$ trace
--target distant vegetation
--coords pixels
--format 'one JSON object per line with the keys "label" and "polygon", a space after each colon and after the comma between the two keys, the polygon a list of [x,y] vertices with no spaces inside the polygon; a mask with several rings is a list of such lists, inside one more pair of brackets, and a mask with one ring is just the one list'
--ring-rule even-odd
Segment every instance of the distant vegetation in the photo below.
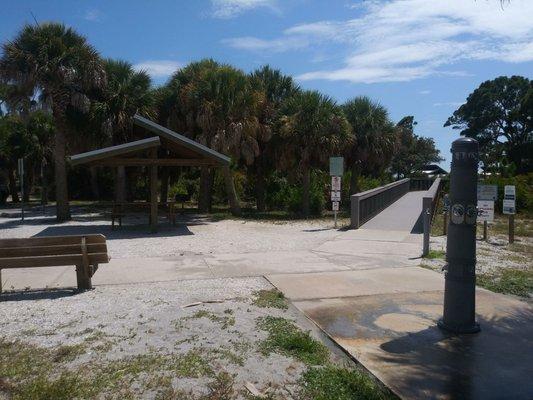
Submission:
{"label": "distant vegetation", "polygon": [[[154,87],[146,71],[137,71],[127,62],[102,58],[86,39],[72,29],[56,22],[24,26],[12,40],[3,44],[0,63],[0,190],[9,190],[15,203],[18,199],[15,174],[17,158],[24,158],[26,163],[25,200],[31,195],[57,201],[57,220],[70,219],[69,199],[143,199],[148,197],[146,173],[140,169],[128,169],[82,168],[70,169],[65,156],[138,139],[130,120],[135,113],[140,114],[231,157],[231,170],[221,171],[211,168],[163,168],[160,174],[161,198],[166,200],[169,195],[197,202],[201,212],[209,212],[214,204],[229,201],[235,214],[239,214],[241,204],[252,205],[260,212],[267,210],[285,210],[303,215],[320,214],[328,202],[328,160],[330,156],[344,156],[346,160],[342,199],[346,205],[349,194],[418,172],[423,165],[442,160],[432,139],[417,136],[414,132],[416,124],[413,116],[407,116],[397,123],[392,122],[385,107],[366,97],[355,97],[344,104],[338,104],[331,98],[316,91],[302,90],[291,78],[268,66],[264,66],[248,74],[232,66],[207,59],[194,62],[176,71],[164,86]],[[516,117],[527,125],[516,143],[503,145],[505,165],[515,165],[517,173],[530,169],[527,147],[531,145],[531,119],[523,121],[523,112]],[[484,102],[457,110],[447,124],[470,127],[464,133],[472,136],[481,129],[490,130],[492,125],[485,127],[470,122],[473,114],[472,107],[485,107]],[[530,93],[521,102],[527,115],[531,106],[531,93],[522,88],[532,84],[525,78],[513,77],[518,91]],[[485,161],[493,151],[483,144]]]}

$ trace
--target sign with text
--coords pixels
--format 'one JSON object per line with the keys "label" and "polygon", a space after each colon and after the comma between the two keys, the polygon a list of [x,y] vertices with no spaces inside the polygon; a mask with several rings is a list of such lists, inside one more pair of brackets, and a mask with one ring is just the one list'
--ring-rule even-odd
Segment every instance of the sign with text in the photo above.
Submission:
{"label": "sign with text", "polygon": [[480,221],[485,221],[490,222],[494,221],[494,201],[490,200],[478,200],[478,215],[477,220]]}
{"label": "sign with text", "polygon": [[330,157],[330,175],[333,176],[342,176],[344,171],[344,158],[342,157]]}
{"label": "sign with text", "polygon": [[341,192],[337,191],[332,191],[331,194],[331,201],[335,202],[339,202],[341,199]]}
{"label": "sign with text", "polygon": [[341,204],[337,201],[333,201],[332,204],[332,211],[339,211],[339,204]]}
{"label": "sign with text", "polygon": [[481,200],[489,200],[496,201],[498,196],[498,190],[497,185],[482,185],[478,184],[477,189],[477,197],[478,201]]}
{"label": "sign with text", "polygon": [[516,198],[516,193],[515,186],[513,185],[505,185],[504,188],[504,200],[515,200]]}
{"label": "sign with text", "polygon": [[341,177],[339,176],[332,176],[331,179],[331,191],[341,191]]}
{"label": "sign with text", "polygon": [[503,201],[503,214],[514,214],[516,213],[515,200],[505,199]]}

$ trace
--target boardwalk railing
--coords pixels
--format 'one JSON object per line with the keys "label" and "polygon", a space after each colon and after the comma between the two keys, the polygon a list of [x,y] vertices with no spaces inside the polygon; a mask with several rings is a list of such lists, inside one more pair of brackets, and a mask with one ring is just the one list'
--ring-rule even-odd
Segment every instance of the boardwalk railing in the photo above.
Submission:
{"label": "boardwalk railing", "polygon": [[424,241],[423,242],[423,256],[428,255],[429,251],[429,243],[430,239],[431,223],[437,207],[437,203],[441,187],[442,178],[436,178],[432,185],[427,191],[422,200],[423,226]]}
{"label": "boardwalk railing", "polygon": [[351,201],[351,229],[357,229],[363,224],[375,216],[394,202],[407,193],[410,189],[410,178],[406,178],[374,189],[373,189],[355,194],[350,197]]}

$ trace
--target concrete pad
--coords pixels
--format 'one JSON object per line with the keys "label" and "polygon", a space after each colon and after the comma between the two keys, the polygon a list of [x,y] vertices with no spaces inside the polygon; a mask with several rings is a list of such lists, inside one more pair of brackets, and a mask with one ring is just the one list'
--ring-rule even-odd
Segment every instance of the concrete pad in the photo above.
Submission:
{"label": "concrete pad", "polygon": [[333,241],[327,241],[313,250],[317,251],[338,254],[360,255],[364,254],[368,255],[373,254],[393,255],[407,257],[415,257],[420,256],[422,249],[421,245],[414,243],[369,241],[359,240],[337,240]]}
{"label": "concrete pad", "polygon": [[[214,277],[205,261],[200,257],[190,257],[156,258],[112,258],[108,264],[101,264],[92,279],[92,285],[120,284],[197,279]],[[34,289],[68,287],[77,287],[75,266],[67,267],[34,268],[14,269],[2,269],[2,278],[4,290],[22,290],[28,288]]]}
{"label": "concrete pad", "polygon": [[352,298],[299,301],[294,304],[324,330],[332,338],[403,399],[533,399],[533,364],[531,360],[533,353],[533,306],[509,297],[478,289],[477,294],[477,318],[481,325],[481,333],[457,336],[444,333],[436,327],[436,321],[442,314],[443,291],[411,293],[390,293]]}
{"label": "concrete pad", "polygon": [[215,277],[261,276],[269,274],[304,273],[326,271],[340,271],[351,269],[341,263],[330,261],[326,258],[309,251],[279,251],[277,252],[243,253],[239,254],[223,254],[211,255],[205,259]]}
{"label": "concrete pad", "polygon": [[364,240],[388,242],[402,242],[410,235],[408,231],[379,230],[376,229],[374,230],[361,228],[357,229],[349,230],[336,237],[335,240]]}
{"label": "concrete pad", "polygon": [[337,265],[343,265],[348,267],[352,270],[387,268],[402,268],[408,266],[418,266],[421,260],[417,258],[399,257],[395,255],[377,254],[362,254],[358,255],[340,254],[335,254],[317,251],[316,253]]}
{"label": "concrete pad", "polygon": [[441,290],[444,286],[444,280],[442,275],[419,267],[407,267],[403,268],[390,268],[335,272],[296,274],[270,275],[265,277],[291,300],[317,299],[360,296],[378,294],[385,294],[407,292],[415,292]]}

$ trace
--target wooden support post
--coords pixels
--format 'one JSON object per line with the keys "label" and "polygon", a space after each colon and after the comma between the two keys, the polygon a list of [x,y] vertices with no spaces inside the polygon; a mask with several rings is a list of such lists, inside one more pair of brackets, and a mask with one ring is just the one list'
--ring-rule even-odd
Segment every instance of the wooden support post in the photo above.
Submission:
{"label": "wooden support post", "polygon": [[448,216],[448,212],[446,211],[444,211],[443,216],[443,235],[446,236],[447,234]]}
{"label": "wooden support post", "polygon": [[82,291],[84,290],[88,290],[92,289],[91,273],[88,254],[86,242],[86,238],[84,236],[81,241],[82,263],[76,267],[77,279],[78,290]]}
{"label": "wooden support post", "polygon": [[[158,179],[158,166],[156,164],[149,166],[150,170],[150,226],[151,232],[157,232],[158,212],[158,195],[157,191]],[[156,159],[157,157],[157,150],[153,148],[150,152],[151,158]]]}
{"label": "wooden support post", "polygon": [[2,292],[2,271],[0,268],[0,295]]}
{"label": "wooden support post", "polygon": [[487,241],[488,237],[488,223],[487,221],[483,221],[483,240],[486,241]]}
{"label": "wooden support post", "polygon": [[514,235],[515,231],[514,226],[514,214],[510,214],[509,217],[509,242],[510,244],[514,243]]}

